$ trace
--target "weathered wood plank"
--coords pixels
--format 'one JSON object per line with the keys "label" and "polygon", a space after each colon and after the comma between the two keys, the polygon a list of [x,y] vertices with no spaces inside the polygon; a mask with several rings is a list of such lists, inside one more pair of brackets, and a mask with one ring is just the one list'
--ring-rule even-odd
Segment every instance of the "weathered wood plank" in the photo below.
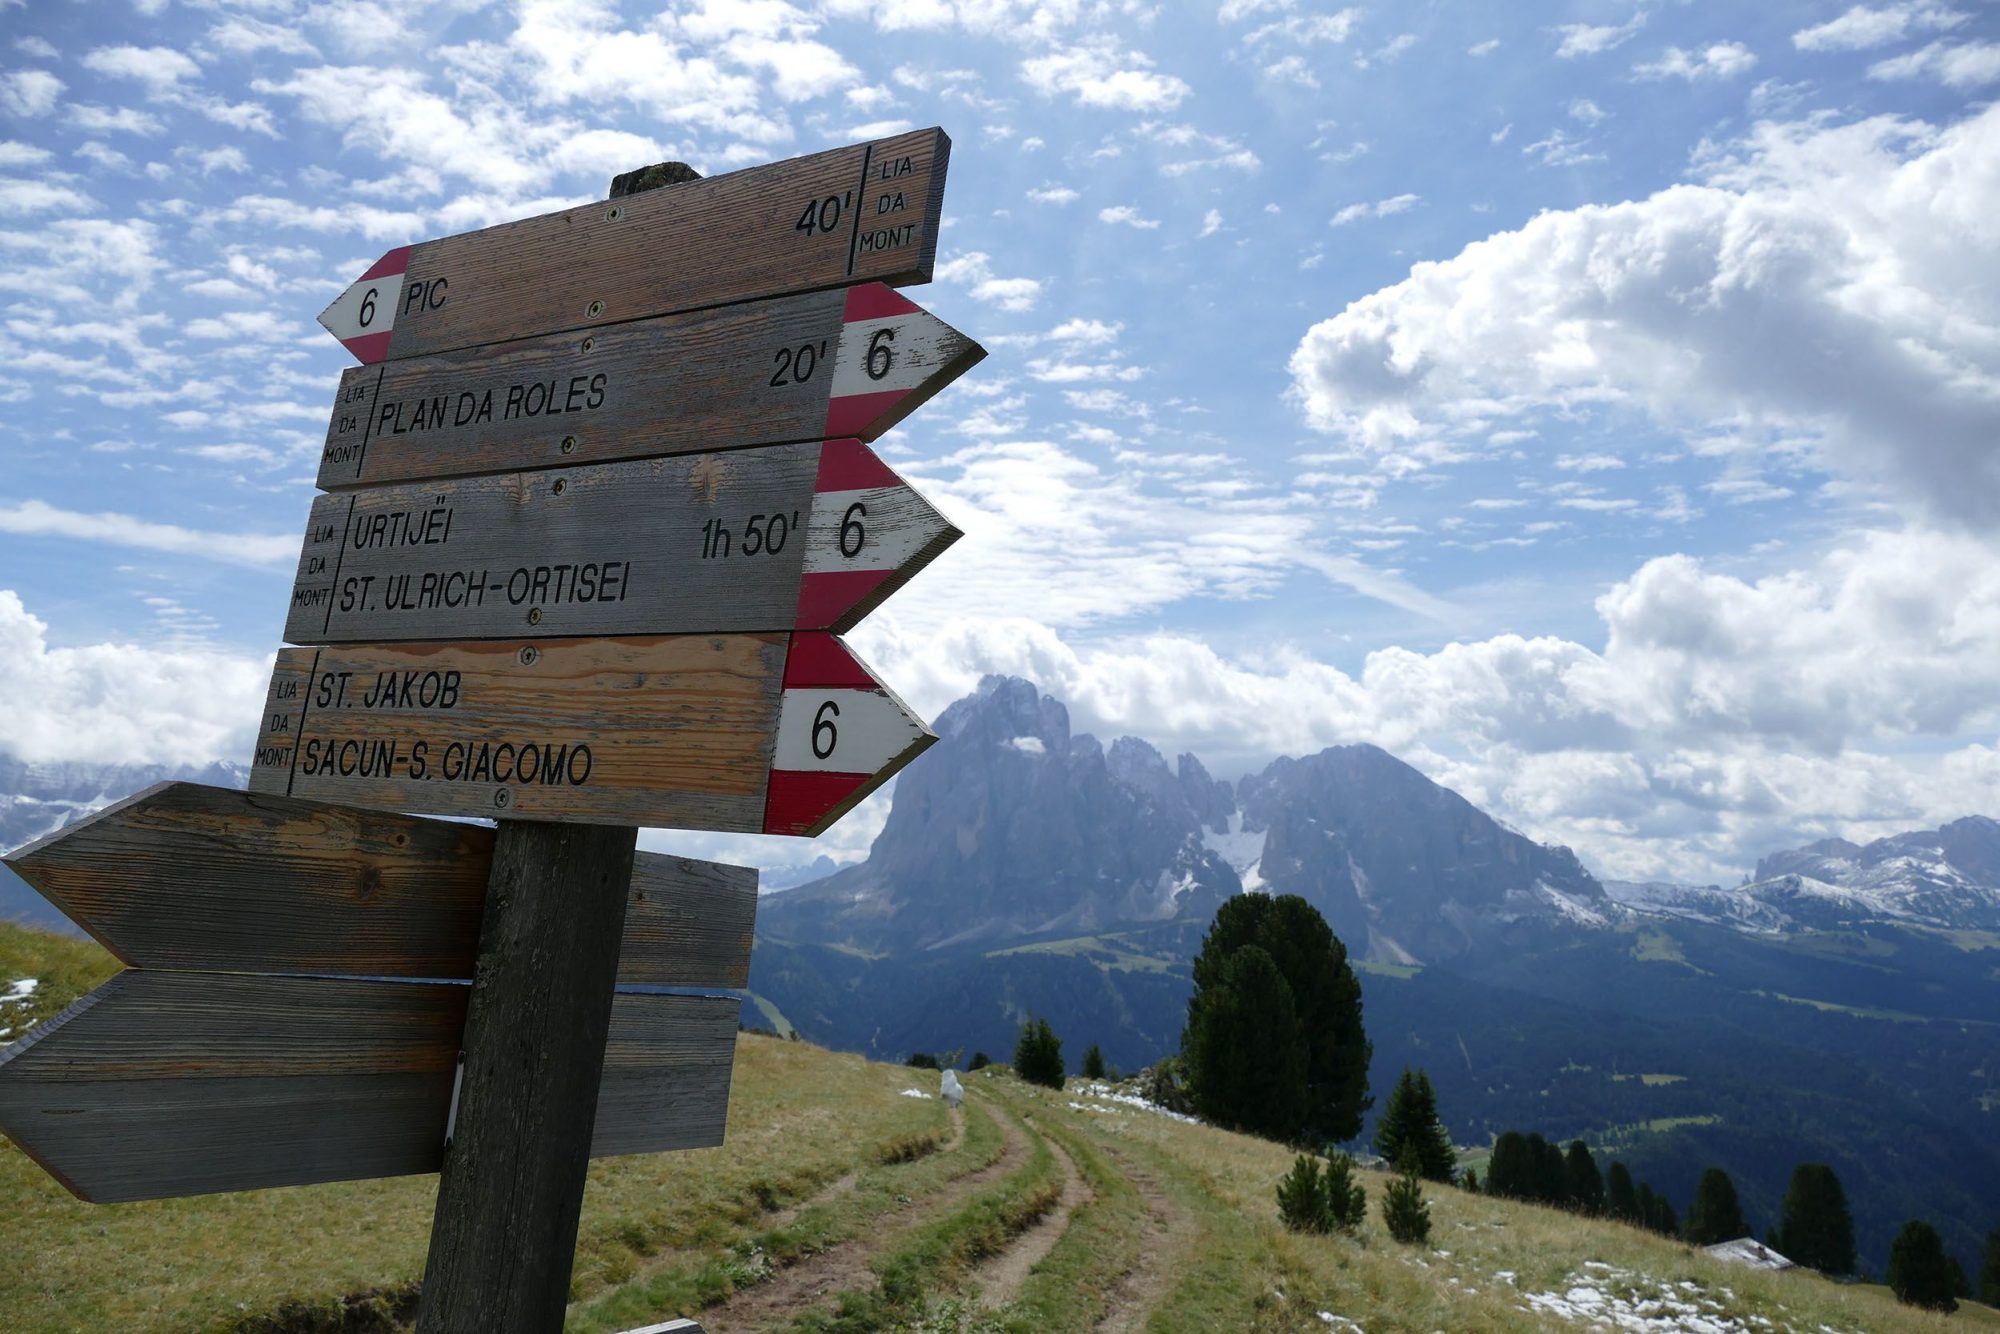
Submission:
{"label": "weathered wood plank", "polygon": [[394,810],[749,832],[818,833],[936,738],[830,634],[799,632],[789,635],[718,635],[442,644],[398,644],[282,650],[278,657],[250,783],[251,789]]}
{"label": "weathered wood plank", "polygon": [[330,418],[317,482],[325,489],[843,437],[873,441],[983,358],[983,348],[884,285],[875,284],[752,302],[606,327],[584,337],[568,334],[527,338],[345,371]]}
{"label": "weathered wood plank", "polygon": [[[64,1185],[86,1200],[108,1202],[438,1171],[469,987],[457,984],[134,970],[122,974],[0,1053],[0,1128]],[[733,998],[619,993],[612,1006],[593,1155],[721,1144],[739,1002]]]}
{"label": "weathered wood plank", "polygon": [[524,1334],[561,1329],[611,1022],[613,978],[637,830],[507,821],[500,824],[487,888],[476,979],[471,991],[463,1041],[462,1080],[454,1129],[446,1146],[417,1323],[420,1334]]}
{"label": "weathered wood plank", "polygon": [[837,441],[380,487],[318,498],[311,510],[290,605],[285,638],[297,644],[848,628],[957,539],[958,531],[858,440]]}
{"label": "weathered wood plank", "polygon": [[875,281],[899,286],[931,280],[950,142],[941,130],[931,128],[426,242],[387,254],[320,316],[321,322],[363,362],[419,356],[527,336],[600,326],[734,302]]}
{"label": "weathered wood plank", "polygon": [[[185,783],[165,782],[7,855],[6,864],[125,963],[152,968],[447,979],[471,978],[494,835],[492,828]],[[719,987],[745,986],[757,898],[755,870],[642,852],[635,857],[619,961],[620,984]]]}

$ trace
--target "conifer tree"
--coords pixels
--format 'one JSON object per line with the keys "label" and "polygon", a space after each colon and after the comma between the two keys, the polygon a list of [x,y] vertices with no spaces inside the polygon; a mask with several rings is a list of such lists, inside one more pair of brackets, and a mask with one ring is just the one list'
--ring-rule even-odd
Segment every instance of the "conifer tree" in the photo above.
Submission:
{"label": "conifer tree", "polygon": [[1630,1223],[1639,1223],[1643,1221],[1632,1178],[1629,1171],[1622,1162],[1613,1161],[1607,1173],[1607,1188],[1606,1211],[1611,1218]]}
{"label": "conifer tree", "polygon": [[1046,1019],[1032,1019],[1023,1025],[1014,1054],[1015,1073],[1025,1081],[1057,1089],[1063,1088],[1065,1073],[1060,1042]]}
{"label": "conifer tree", "polygon": [[2000,1228],[1988,1233],[1984,1242],[1978,1290],[1978,1300],[1989,1306],[2000,1307]]}
{"label": "conifer tree", "polygon": [[1331,1230],[1332,1222],[1325,1182],[1318,1159],[1310,1155],[1297,1155],[1292,1169],[1277,1185],[1276,1196],[1282,1221],[1289,1230],[1313,1233],[1323,1233]]}
{"label": "conifer tree", "polygon": [[1251,943],[1238,948],[1223,961],[1199,996],[1201,1011],[1183,1039],[1189,1091],[1199,1115],[1220,1126],[1282,1140],[1297,1138],[1306,1118],[1306,1047],[1288,983],[1264,948]]}
{"label": "conifer tree", "polygon": [[1781,1208],[1779,1227],[1780,1251],[1800,1265],[1833,1275],[1853,1274],[1857,1265],[1852,1217],[1843,1189],[1831,1166],[1817,1163],[1797,1164]]}
{"label": "conifer tree", "polygon": [[[1362,1026],[1361,992],[1344,947],[1315,908],[1297,895],[1244,894],[1231,898],[1219,909],[1193,965],[1194,983],[1182,1045],[1189,1094],[1200,1114],[1213,1121],[1289,1140],[1344,1141],[1358,1136],[1367,1106],[1367,1069],[1372,1050]],[[1254,1040],[1269,1065],[1300,1085],[1296,1096],[1281,1094],[1282,1115],[1243,1104],[1245,1085],[1255,1082],[1231,1053],[1231,1040],[1210,1030],[1218,1027]],[[1249,947],[1262,953],[1284,983],[1291,1017],[1258,1015],[1256,1005],[1275,1006],[1276,989],[1259,979],[1231,978],[1231,959]],[[1245,997],[1245,981],[1254,981],[1257,995]]]}
{"label": "conifer tree", "polygon": [[1751,1231],[1742,1215],[1736,1190],[1727,1173],[1719,1167],[1711,1166],[1703,1173],[1691,1204],[1686,1224],[1686,1239],[1693,1245],[1708,1246],[1750,1235]]}
{"label": "conifer tree", "polygon": [[1106,1066],[1099,1045],[1093,1042],[1084,1055],[1081,1071],[1082,1075],[1087,1078],[1100,1080],[1106,1077]]}
{"label": "conifer tree", "polygon": [[1357,1231],[1365,1217],[1367,1199],[1366,1188],[1359,1179],[1356,1160],[1344,1151],[1329,1154],[1324,1169],[1325,1191],[1329,1216],[1334,1227],[1350,1233]]}
{"label": "conifer tree", "polygon": [[1468,1194],[1480,1194],[1480,1181],[1474,1168],[1468,1166],[1461,1175],[1459,1184]]}
{"label": "conifer tree", "polygon": [[1486,1193],[1500,1198],[1527,1199],[1531,1195],[1534,1161],[1526,1139],[1520,1132],[1509,1130],[1496,1139],[1488,1165]]}
{"label": "conifer tree", "polygon": [[1378,1154],[1391,1163],[1402,1161],[1407,1154],[1414,1156],[1419,1174],[1429,1180],[1450,1183],[1456,1169],[1456,1151],[1437,1111],[1435,1091],[1425,1072],[1405,1067],[1375,1132],[1374,1141]]}
{"label": "conifer tree", "polygon": [[1604,1184],[1592,1154],[1583,1140],[1577,1138],[1569,1145],[1565,1158],[1571,1206],[1579,1212],[1591,1216],[1603,1214],[1605,1206]]}
{"label": "conifer tree", "polygon": [[1570,1194],[1568,1171],[1561,1149],[1549,1143],[1538,1132],[1528,1135],[1528,1145],[1533,1158],[1532,1192],[1529,1198],[1552,1206],[1563,1207],[1568,1203]]}
{"label": "conifer tree", "polygon": [[1957,1309],[1950,1266],[1939,1234],[1933,1226],[1921,1220],[1909,1220],[1892,1243],[1886,1282],[1900,1302],[1949,1314]]}
{"label": "conifer tree", "polygon": [[1636,1216],[1633,1221],[1639,1226],[1651,1229],[1657,1216],[1657,1203],[1650,1185],[1641,1181],[1637,1187],[1635,1196]]}
{"label": "conifer tree", "polygon": [[1428,1240],[1430,1228],[1429,1206],[1423,1195],[1415,1154],[1406,1153],[1398,1176],[1386,1187],[1382,1206],[1383,1220],[1393,1239],[1406,1243],[1420,1243]]}
{"label": "conifer tree", "polygon": [[1679,1237],[1681,1230],[1676,1211],[1664,1193],[1655,1193],[1647,1216],[1646,1225],[1652,1230],[1666,1237]]}

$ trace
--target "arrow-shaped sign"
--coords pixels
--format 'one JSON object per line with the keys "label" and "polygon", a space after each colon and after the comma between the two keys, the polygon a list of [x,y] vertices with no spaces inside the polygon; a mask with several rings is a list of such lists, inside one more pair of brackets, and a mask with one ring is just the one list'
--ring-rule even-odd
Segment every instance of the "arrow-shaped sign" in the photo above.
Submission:
{"label": "arrow-shaped sign", "polygon": [[[278,796],[176,782],[159,784],[6,855],[5,864],[125,964],[150,968],[442,979],[471,978],[495,833],[488,826],[348,808]],[[737,988],[746,986],[757,895],[754,870],[643,852],[635,854],[616,979],[620,985]]]}
{"label": "arrow-shaped sign", "polygon": [[311,510],[285,634],[294,643],[747,631],[793,628],[846,631],[952,543],[960,533],[858,440],[837,441],[374,488],[319,497]]}
{"label": "arrow-shaped sign", "polygon": [[872,441],[985,357],[979,345],[880,282],[619,324],[589,334],[524,338],[464,352],[351,368],[342,377],[323,451],[318,484],[324,489],[849,436]]}
{"label": "arrow-shaped sign", "polygon": [[936,737],[831,634],[798,632],[479,643],[366,645],[280,650],[250,780],[251,789],[370,807],[441,814],[816,835],[925,749]]}
{"label": "arrow-shaped sign", "polygon": [[[159,785],[8,856],[6,863],[132,967],[0,1054],[0,1128],[77,1195],[98,1202],[436,1171],[440,1161],[469,986],[428,980],[472,977],[494,832],[487,828],[180,783]],[[739,1002],[735,998],[620,992],[615,998],[592,1152],[601,1155],[721,1144]],[[641,853],[634,863],[617,978],[622,986],[741,987],[747,974],[756,893],[754,871]]]}
{"label": "arrow-shaped sign", "polygon": [[674,312],[874,280],[900,285],[931,280],[950,142],[941,130],[931,128],[404,247],[386,253],[322,313],[319,321],[363,363],[443,352],[532,335],[612,324]]}

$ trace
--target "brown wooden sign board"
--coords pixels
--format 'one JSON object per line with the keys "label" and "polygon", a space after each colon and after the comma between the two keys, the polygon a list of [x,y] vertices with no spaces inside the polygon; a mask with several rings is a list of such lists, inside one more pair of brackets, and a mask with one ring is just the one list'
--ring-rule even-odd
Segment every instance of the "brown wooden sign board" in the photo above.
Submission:
{"label": "brown wooden sign board", "polygon": [[[4,863],[126,964],[147,968],[437,979],[472,978],[495,830],[481,825],[365,810],[176,781],[155,786],[7,855]],[[757,894],[755,870],[642,852],[635,859],[625,915],[617,981],[622,985],[741,988],[747,984]]]}
{"label": "brown wooden sign board", "polygon": [[873,441],[983,358],[984,349],[881,283],[869,284],[618,324],[583,335],[550,335],[349,369],[342,378],[327,430],[318,483],[324,489],[842,437]]}
{"label": "brown wooden sign board", "polygon": [[284,635],[294,643],[316,643],[849,628],[956,540],[959,532],[863,444],[849,440],[372,488],[318,498],[311,511]]}
{"label": "brown wooden sign board", "polygon": [[809,835],[819,833],[936,739],[832,634],[797,632],[468,643],[363,645],[280,651],[249,783],[252,790],[377,808],[438,814]]}
{"label": "brown wooden sign board", "polygon": [[[91,1202],[112,1202],[438,1171],[442,1162],[457,1057],[471,988],[461,984],[133,969],[121,974],[11,1047],[0,1070],[0,1128],[72,1192]],[[591,1152],[595,1156],[721,1145],[740,1002],[733,997],[620,993],[614,999]]]}
{"label": "brown wooden sign board", "polygon": [[935,127],[422,243],[387,253],[319,317],[363,363],[420,356],[562,330],[591,328],[686,310],[873,281],[902,285],[931,280],[950,143]]}

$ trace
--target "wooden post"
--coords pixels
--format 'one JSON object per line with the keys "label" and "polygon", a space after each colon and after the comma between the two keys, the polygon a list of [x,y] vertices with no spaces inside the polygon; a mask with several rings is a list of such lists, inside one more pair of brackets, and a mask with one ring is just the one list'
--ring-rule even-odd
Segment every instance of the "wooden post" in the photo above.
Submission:
{"label": "wooden post", "polygon": [[496,842],[465,1029],[462,1077],[442,1172],[418,1320],[420,1334],[549,1334],[562,1328],[597,1106],[627,894],[636,841],[636,828],[502,821]]}
{"label": "wooden post", "polygon": [[[502,820],[494,846],[452,1126],[442,1171],[418,1319],[418,1334],[554,1334],[563,1324],[596,1114],[637,828]],[[698,177],[683,164],[666,164],[614,179],[612,197]]]}

